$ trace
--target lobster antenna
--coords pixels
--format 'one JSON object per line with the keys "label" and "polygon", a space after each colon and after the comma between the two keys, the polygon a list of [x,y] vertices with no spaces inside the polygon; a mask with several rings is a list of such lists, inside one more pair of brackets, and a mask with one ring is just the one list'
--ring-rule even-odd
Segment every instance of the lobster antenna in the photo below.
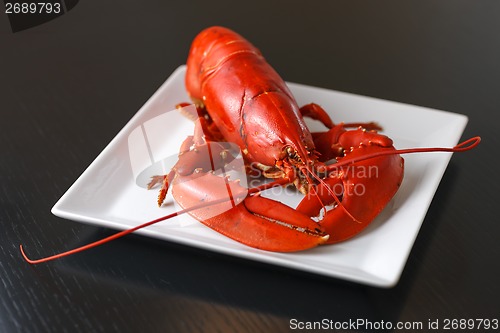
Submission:
{"label": "lobster antenna", "polygon": [[330,170],[334,170],[339,167],[374,158],[381,156],[389,155],[402,154],[422,153],[435,152],[462,152],[470,150],[476,147],[480,143],[481,139],[479,136],[475,136],[464,141],[451,148],[441,147],[419,148],[399,149],[393,150],[381,151],[353,158],[349,160],[345,161],[341,161],[333,164],[327,167]]}
{"label": "lobster antenna", "polygon": [[[22,257],[27,262],[31,264],[37,264],[51,261],[68,256],[91,249],[130,234],[138,230],[171,218],[208,206],[235,200],[235,199],[231,194],[230,196],[215,200],[201,203],[197,205],[187,208],[181,210],[173,213],[150,221],[132,228],[118,232],[112,235],[97,241],[58,254],[34,260],[29,258],[26,253],[22,244],[19,246]],[[270,183],[254,188],[248,190],[249,195],[251,195],[270,188],[287,184],[290,180],[287,178],[283,178]]]}
{"label": "lobster antenna", "polygon": [[[312,175],[313,177],[326,187],[327,187],[325,183],[316,175],[305,165],[300,169],[307,179],[309,183],[313,183],[308,174]],[[325,215],[327,213],[326,208],[318,193],[314,187],[309,188],[313,193],[321,205],[323,207],[320,209],[324,210]],[[330,194],[335,195],[331,191]],[[306,169],[307,173],[303,171]]]}
{"label": "lobster antenna", "polygon": [[61,258],[87,250],[104,244],[127,235],[132,233],[138,230],[168,219],[187,213],[194,210],[221,203],[235,199],[231,196],[215,200],[202,203],[173,213],[150,221],[132,228],[116,233],[110,236],[88,244],[65,252],[35,260],[29,258],[25,253],[22,243],[20,246],[20,251],[25,261],[31,264],[37,264],[46,262]]}

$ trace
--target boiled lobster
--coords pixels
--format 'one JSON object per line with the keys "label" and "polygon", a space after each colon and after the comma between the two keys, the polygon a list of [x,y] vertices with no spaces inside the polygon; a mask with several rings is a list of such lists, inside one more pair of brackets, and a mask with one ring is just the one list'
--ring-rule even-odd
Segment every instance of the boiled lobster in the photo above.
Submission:
{"label": "boiled lobster", "polygon": [[[285,83],[254,46],[235,32],[222,27],[211,27],[201,32],[193,41],[187,62],[186,88],[196,107],[196,112],[187,112],[184,104],[179,104],[178,108],[196,121],[194,135],[186,138],[181,146],[178,161],[167,175],[153,177],[148,187],[161,186],[158,198],[158,205],[162,204],[169,190],[183,209],[179,212],[169,215],[80,248],[38,260],[28,259],[21,247],[24,258],[32,263],[48,261],[93,247],[179,214],[186,213],[213,229],[241,243],[263,250],[286,252],[303,250],[323,244],[330,244],[346,240],[360,233],[384,208],[398,190],[404,176],[404,161],[400,154],[436,151],[457,152],[471,149],[479,144],[480,138],[474,137],[452,148],[423,148],[396,150],[390,138],[377,132],[381,129],[376,123],[335,124],[321,107],[314,103],[299,107]],[[261,175],[272,180],[257,186],[248,188],[239,182],[217,174],[217,170],[225,169],[234,157],[222,142],[232,142],[240,148],[248,172]],[[261,196],[261,192],[272,187],[292,185],[305,196],[295,209],[284,204]],[[310,133],[303,117],[310,117],[323,123],[329,129],[320,133]]]}

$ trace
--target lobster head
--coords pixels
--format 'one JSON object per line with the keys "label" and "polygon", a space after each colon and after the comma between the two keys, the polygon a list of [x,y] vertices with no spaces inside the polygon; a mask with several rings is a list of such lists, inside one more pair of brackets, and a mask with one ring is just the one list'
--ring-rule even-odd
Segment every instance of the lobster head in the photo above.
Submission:
{"label": "lobster head", "polygon": [[[267,177],[280,178],[287,176],[296,179],[296,171],[305,167],[310,170],[312,165],[317,159],[314,152],[315,147],[312,136],[303,119],[298,106],[288,87],[278,74],[265,60],[258,49],[235,32],[222,27],[212,27],[201,32],[195,39],[192,44],[187,64],[186,87],[190,96],[196,104],[203,107],[227,141],[237,143],[244,155],[245,161],[263,171]],[[302,185],[302,191],[308,191]]]}

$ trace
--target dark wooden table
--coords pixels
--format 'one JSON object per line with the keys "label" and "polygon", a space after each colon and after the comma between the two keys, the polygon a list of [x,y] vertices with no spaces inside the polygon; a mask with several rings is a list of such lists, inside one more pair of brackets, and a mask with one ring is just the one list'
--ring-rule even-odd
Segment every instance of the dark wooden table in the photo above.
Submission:
{"label": "dark wooden table", "polygon": [[[81,1],[72,10],[53,21],[12,34],[6,14],[0,13],[0,332],[128,332],[288,332],[293,318],[302,322],[326,319],[341,323],[363,319],[373,322],[422,322],[425,327],[438,319],[442,329],[445,319],[500,319],[500,253],[498,209],[500,179],[498,173],[500,90],[500,2],[496,1],[252,1],[242,6],[233,1]],[[82,224],[52,216],[51,207],[179,64],[184,64],[191,39],[203,28],[214,24],[231,27],[255,43],[285,80],[465,114],[470,118],[463,138],[481,134],[483,141],[476,150],[453,156],[423,224],[399,283],[392,289],[382,289],[301,273],[134,235],[90,251],[46,264],[31,266],[22,260],[18,246],[23,242],[34,256],[54,253],[110,235],[114,231]],[[381,327],[374,332],[391,331]],[[370,331],[350,328],[345,331]]]}

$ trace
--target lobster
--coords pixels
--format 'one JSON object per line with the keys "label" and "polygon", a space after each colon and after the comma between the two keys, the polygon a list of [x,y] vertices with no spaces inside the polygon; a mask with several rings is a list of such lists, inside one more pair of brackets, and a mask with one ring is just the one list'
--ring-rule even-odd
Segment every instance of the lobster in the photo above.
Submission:
{"label": "lobster", "polygon": [[[194,134],[186,138],[181,146],[178,161],[167,175],[154,176],[147,188],[160,187],[157,203],[161,207],[169,190],[182,209],[178,212],[121,232],[94,243],[56,255],[36,260],[28,259],[21,245],[22,256],[30,263],[40,263],[85,250],[123,236],[146,226],[186,213],[216,231],[248,246],[269,251],[289,252],[305,250],[323,244],[331,244],[347,240],[362,232],[384,208],[395,194],[403,181],[404,165],[402,154],[439,151],[448,152],[459,152],[471,149],[479,144],[480,138],[474,137],[451,148],[418,148],[397,150],[390,138],[380,133],[381,127],[374,122],[360,123],[334,123],[322,107],[313,103],[299,107],[284,81],[266,61],[258,49],[237,33],[222,27],[211,27],[200,32],[193,42],[188,56],[185,83],[189,95],[196,107],[194,112],[188,110],[185,103],[178,104],[178,109],[196,121]],[[264,176],[270,181],[249,188],[217,171],[226,169],[235,157],[223,142],[233,142],[241,151],[247,172]],[[304,197],[295,209],[260,195],[265,189],[293,185]],[[304,120],[305,116],[320,121],[328,130],[311,134]]]}

